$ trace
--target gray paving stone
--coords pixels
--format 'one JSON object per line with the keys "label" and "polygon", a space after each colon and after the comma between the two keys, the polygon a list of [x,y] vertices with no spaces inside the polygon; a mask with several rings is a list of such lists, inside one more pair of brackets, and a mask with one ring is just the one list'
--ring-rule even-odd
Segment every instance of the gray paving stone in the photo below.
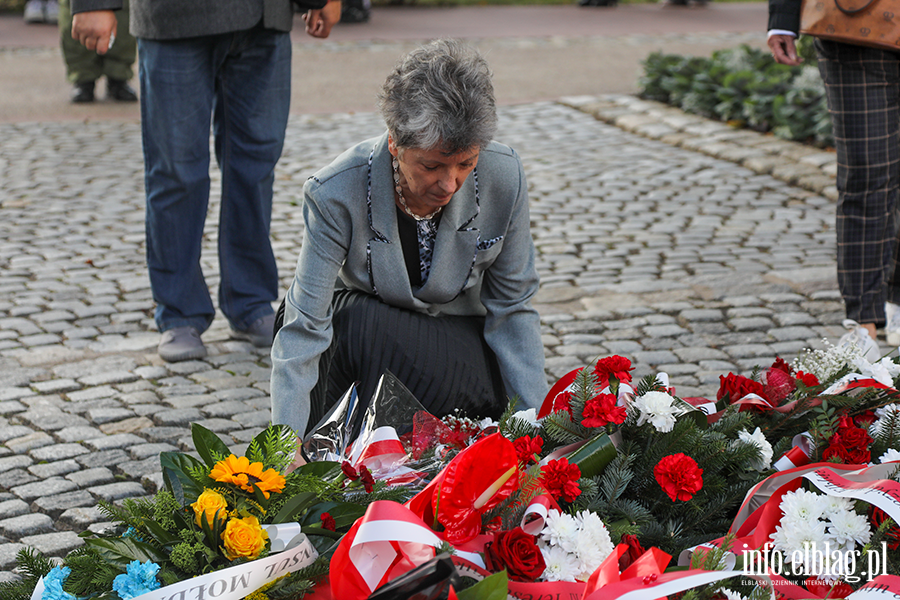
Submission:
{"label": "gray paving stone", "polygon": [[114,421],[120,421],[129,418],[134,417],[134,412],[126,408],[115,407],[101,408],[89,410],[86,415],[92,424],[100,425]]}
{"label": "gray paving stone", "polygon": [[121,433],[87,440],[85,443],[91,450],[98,451],[120,448],[127,448],[137,444],[142,444],[145,440],[139,436],[129,433]]}
{"label": "gray paving stone", "polygon": [[86,490],[78,490],[51,496],[44,496],[36,499],[32,504],[33,509],[42,513],[49,515],[52,519],[59,519],[63,513],[74,508],[94,507],[96,503],[94,496]]}
{"label": "gray paving stone", "polygon": [[[67,474],[66,479],[74,483],[80,488],[87,488],[108,483],[114,480],[114,476],[108,467],[94,467]],[[118,463],[118,467],[124,463]]]}
{"label": "gray paving stone", "polygon": [[40,431],[5,441],[6,447],[14,452],[19,453],[24,453],[46,446],[54,444],[53,438],[48,434]]}
{"label": "gray paving stone", "polygon": [[0,544],[0,569],[11,569],[17,565],[16,557],[19,551],[26,548],[25,544],[16,542],[12,543],[4,543]]}
{"label": "gray paving stone", "polygon": [[35,513],[0,520],[0,534],[13,539],[20,539],[25,536],[31,536],[49,532],[53,530],[53,519],[45,514]]}
{"label": "gray paving stone", "polygon": [[92,468],[103,465],[113,466],[128,460],[128,456],[124,449],[112,449],[109,450],[93,452],[76,457],[77,462],[87,468]]}
{"label": "gray paving stone", "polygon": [[[78,533],[87,530],[89,526],[99,523],[106,522],[107,516],[95,506],[82,506],[66,509],[58,518],[58,523],[63,527]],[[88,494],[91,503],[93,498]]]}
{"label": "gray paving stone", "polygon": [[39,478],[44,479],[56,476],[62,476],[82,468],[75,460],[68,459],[66,460],[60,460],[53,462],[36,464],[27,468],[29,472]]}
{"label": "gray paving stone", "polygon": [[66,531],[23,537],[21,540],[22,543],[38,550],[48,556],[64,556],[73,550],[83,545],[83,540],[74,532]]}
{"label": "gray paving stone", "polygon": [[0,472],[0,486],[4,489],[8,489],[40,480],[37,476],[23,469],[14,469]]}
{"label": "gray paving stone", "polygon": [[63,442],[82,442],[86,440],[93,439],[101,436],[102,432],[98,429],[90,426],[78,426],[74,427],[68,427],[57,431],[55,435]]}
{"label": "gray paving stone", "polygon": [[91,492],[98,497],[110,501],[118,500],[129,497],[141,496],[147,493],[141,484],[134,482],[117,482],[91,488]]}
{"label": "gray paving stone", "polygon": [[25,502],[19,499],[10,499],[0,502],[0,519],[6,519],[30,513],[29,505]]}
{"label": "gray paving stone", "polygon": [[0,457],[0,473],[13,469],[18,468],[28,467],[34,462],[32,458],[26,455],[11,455],[9,456]]}
{"label": "gray paving stone", "polygon": [[12,439],[19,438],[32,434],[34,430],[23,425],[9,425],[7,426],[0,426],[0,442],[6,442]]}
{"label": "gray paving stone", "polygon": [[11,492],[26,502],[35,500],[40,497],[62,494],[73,490],[77,487],[73,482],[57,477],[52,477],[47,479],[30,483],[11,488]]}
{"label": "gray paving stone", "polygon": [[89,452],[89,450],[80,444],[74,443],[65,443],[63,444],[50,445],[35,449],[29,452],[32,457],[38,461],[53,461],[60,460],[81,455]]}

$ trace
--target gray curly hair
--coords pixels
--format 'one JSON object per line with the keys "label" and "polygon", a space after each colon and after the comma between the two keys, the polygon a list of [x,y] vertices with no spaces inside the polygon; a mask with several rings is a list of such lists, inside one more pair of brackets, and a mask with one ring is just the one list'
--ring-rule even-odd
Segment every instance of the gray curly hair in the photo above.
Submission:
{"label": "gray curly hair", "polygon": [[411,52],[400,60],[385,82],[379,97],[379,105],[384,119],[396,145],[403,148],[439,149],[451,154],[476,146],[483,149],[491,140],[497,128],[496,108],[490,70],[485,60],[478,51],[456,40],[441,39],[431,42]]}

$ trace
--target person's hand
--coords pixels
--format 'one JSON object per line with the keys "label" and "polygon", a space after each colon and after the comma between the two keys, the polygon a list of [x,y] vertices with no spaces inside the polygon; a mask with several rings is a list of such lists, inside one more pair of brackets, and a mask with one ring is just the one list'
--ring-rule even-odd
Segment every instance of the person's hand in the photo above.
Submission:
{"label": "person's hand", "polygon": [[97,10],[73,14],[72,37],[83,45],[89,50],[94,51],[100,55],[106,54],[111,46],[110,40],[114,38],[117,27],[117,20],[114,10]]}
{"label": "person's hand", "polygon": [[772,35],[768,37],[767,43],[770,49],[776,62],[784,65],[795,66],[802,64],[803,60],[797,54],[795,40],[795,36],[785,35]]}
{"label": "person's hand", "polygon": [[306,24],[306,31],[310,36],[324,39],[328,37],[333,26],[340,21],[341,13],[341,4],[340,0],[331,0],[321,9],[311,10],[304,14],[303,18]]}

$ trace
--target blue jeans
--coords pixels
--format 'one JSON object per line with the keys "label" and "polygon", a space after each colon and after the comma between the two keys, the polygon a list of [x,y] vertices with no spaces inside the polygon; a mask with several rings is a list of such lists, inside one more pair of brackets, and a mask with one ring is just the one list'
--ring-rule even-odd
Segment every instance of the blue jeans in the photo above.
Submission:
{"label": "blue jeans", "polygon": [[212,121],[217,162],[223,176],[218,230],[219,306],[234,329],[245,330],[257,319],[273,312],[271,304],[278,296],[277,267],[269,238],[275,166],[282,152],[290,102],[291,48],[289,34],[256,27],[246,31],[170,41],[139,39],[139,67],[143,147],[145,163],[147,263],[156,308],[155,319],[160,331],[188,325],[205,332],[216,314],[200,265],[201,247],[209,199],[209,134]]}

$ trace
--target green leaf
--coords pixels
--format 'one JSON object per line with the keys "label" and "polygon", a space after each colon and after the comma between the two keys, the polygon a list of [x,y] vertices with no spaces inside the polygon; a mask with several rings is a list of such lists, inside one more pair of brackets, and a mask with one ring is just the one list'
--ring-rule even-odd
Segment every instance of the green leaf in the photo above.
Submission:
{"label": "green leaf", "polygon": [[508,593],[508,577],[505,570],[487,577],[469,588],[457,592],[457,597],[461,600],[506,600]]}
{"label": "green leaf", "polygon": [[314,461],[300,467],[294,472],[307,476],[319,478],[323,477],[333,470],[340,468],[340,463],[329,461]]}
{"label": "green leaf", "polygon": [[320,523],[322,514],[326,512],[335,520],[336,529],[339,530],[345,527],[349,527],[366,512],[366,507],[358,504],[341,502],[324,502],[316,505],[308,511],[301,524],[304,525],[312,525]]}
{"label": "green leaf", "polygon": [[103,560],[119,568],[124,571],[129,563],[135,560],[142,562],[153,562],[159,564],[167,560],[166,555],[160,552],[150,545],[131,538],[98,538],[85,540],[86,544],[94,548]]}
{"label": "green leaf", "polygon": [[217,457],[226,457],[232,454],[230,450],[224,442],[214,433],[210,430],[196,423],[192,423],[191,428],[192,439],[197,452],[206,463],[208,467],[212,468],[218,461]]}
{"label": "green leaf", "polygon": [[284,523],[293,520],[291,517],[305,510],[310,506],[315,503],[318,499],[317,495],[313,492],[304,492],[291,497],[283,506],[277,514],[271,521],[272,524]]}
{"label": "green leaf", "polygon": [[203,492],[203,483],[193,479],[190,474],[190,470],[196,468],[206,468],[204,463],[188,455],[178,452],[161,452],[160,457],[160,463],[163,473],[165,482],[169,490],[181,504],[187,504],[186,499],[193,501]]}

